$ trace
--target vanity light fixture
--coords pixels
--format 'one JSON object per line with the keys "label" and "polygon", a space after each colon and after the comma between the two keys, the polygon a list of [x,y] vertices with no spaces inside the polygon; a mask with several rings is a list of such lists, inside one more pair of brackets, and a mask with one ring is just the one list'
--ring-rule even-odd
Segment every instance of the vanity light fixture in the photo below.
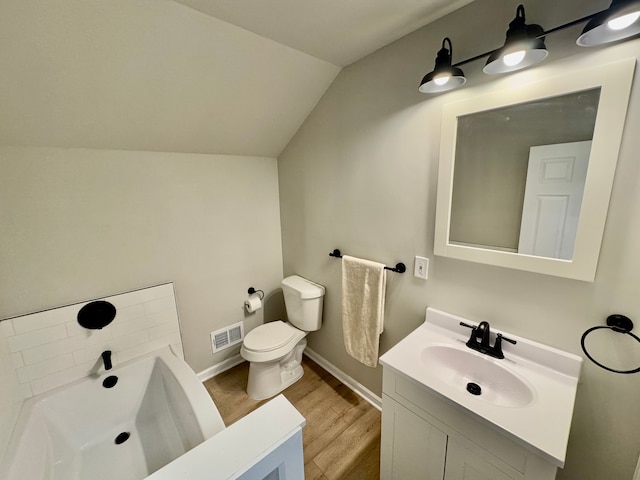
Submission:
{"label": "vanity light fixture", "polygon": [[423,77],[418,90],[423,93],[433,93],[442,92],[454,89],[466,83],[466,79],[462,70],[457,67],[453,67],[451,63],[452,53],[452,46],[450,38],[443,38],[442,47],[438,52],[436,57],[434,70]]}
{"label": "vanity light fixture", "polygon": [[534,24],[527,25],[525,22],[525,12],[523,4],[517,7],[516,17],[510,23],[506,35],[506,39],[503,47],[492,52],[489,57],[483,70],[484,73],[491,74],[498,74],[510,72],[522,69],[538,63],[544,60],[547,56],[548,52],[544,43],[544,30],[540,25]]}
{"label": "vanity light fixture", "polygon": [[504,45],[498,49],[483,53],[451,65],[452,47],[449,37],[443,40],[441,48],[437,55],[434,70],[423,77],[418,90],[423,93],[439,93],[454,89],[465,84],[466,80],[460,66],[489,56],[483,71],[488,74],[498,74],[511,72],[537,64],[546,58],[548,54],[543,39],[548,35],[582,23],[587,22],[582,33],[576,42],[579,46],[597,46],[627,39],[640,35],[640,0],[612,0],[610,8],[572,21],[545,31],[541,26],[534,24],[527,25],[525,21],[525,12],[523,4],[517,7],[516,16],[509,25]]}
{"label": "vanity light fixture", "polygon": [[640,34],[640,0],[613,0],[609,8],[597,14],[591,18],[584,28],[582,33],[575,43],[581,46],[597,46],[624,39],[635,35]]}

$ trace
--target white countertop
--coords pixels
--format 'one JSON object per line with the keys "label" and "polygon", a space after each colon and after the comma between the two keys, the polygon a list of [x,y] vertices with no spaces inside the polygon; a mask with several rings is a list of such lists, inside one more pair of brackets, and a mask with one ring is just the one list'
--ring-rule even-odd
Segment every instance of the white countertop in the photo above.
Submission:
{"label": "white countertop", "polygon": [[[575,355],[492,328],[491,345],[495,342],[495,332],[517,341],[516,345],[503,342],[504,359],[495,359],[470,349],[465,345],[471,334],[471,329],[458,325],[462,322],[473,323],[463,318],[428,307],[425,322],[380,358],[380,362],[447,400],[488,425],[558,466],[563,468],[565,458],[577,386],[582,359]],[[471,352],[480,358],[476,360],[494,362],[524,381],[534,392],[533,399],[527,406],[507,406],[494,404],[481,396],[474,396],[466,391],[466,381],[454,382],[443,380],[443,376],[434,371],[439,366],[425,364],[424,351],[431,346],[445,346]]]}

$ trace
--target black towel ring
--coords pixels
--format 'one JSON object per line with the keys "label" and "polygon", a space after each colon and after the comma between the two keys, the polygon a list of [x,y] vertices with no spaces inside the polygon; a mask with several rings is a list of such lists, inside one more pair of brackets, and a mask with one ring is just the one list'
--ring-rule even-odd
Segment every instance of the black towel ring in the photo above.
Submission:
{"label": "black towel ring", "polygon": [[630,374],[640,372],[640,367],[630,370],[620,370],[611,368],[602,364],[594,359],[585,348],[585,339],[589,333],[599,329],[610,329],[615,332],[629,335],[639,342],[640,342],[640,338],[631,332],[633,328],[633,322],[626,316],[618,314],[614,314],[607,317],[607,325],[596,326],[590,328],[583,333],[581,340],[581,347],[586,356],[594,363],[600,367],[611,372],[623,374]]}

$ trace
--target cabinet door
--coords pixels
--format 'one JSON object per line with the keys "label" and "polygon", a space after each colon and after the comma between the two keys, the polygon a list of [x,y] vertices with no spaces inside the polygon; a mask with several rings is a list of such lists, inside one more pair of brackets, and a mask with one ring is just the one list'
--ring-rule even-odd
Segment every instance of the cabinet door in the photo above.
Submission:
{"label": "cabinet door", "polygon": [[447,435],[417,415],[383,394],[382,436],[381,475],[381,480],[442,480],[444,476],[445,457],[447,449]]}
{"label": "cabinet door", "polygon": [[[449,437],[448,444],[446,464],[444,480],[508,480],[521,479],[523,475],[512,476],[504,472],[491,463],[487,457],[479,455],[467,448],[454,438]],[[487,453],[487,456],[491,455]]]}

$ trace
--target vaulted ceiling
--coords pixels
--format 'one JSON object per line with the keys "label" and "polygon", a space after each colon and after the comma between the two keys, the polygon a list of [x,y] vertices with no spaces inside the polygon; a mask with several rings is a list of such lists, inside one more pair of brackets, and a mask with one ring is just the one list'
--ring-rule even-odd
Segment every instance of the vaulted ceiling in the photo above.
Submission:
{"label": "vaulted ceiling", "polygon": [[348,65],[388,43],[471,0],[329,0],[305,3],[298,0],[147,0],[1,0],[0,9],[0,145],[43,146],[269,156],[278,156],[344,65]]}
{"label": "vaulted ceiling", "polygon": [[339,66],[346,66],[434,20],[471,2],[471,0],[324,0],[315,2],[295,0],[176,0],[200,11]]}

